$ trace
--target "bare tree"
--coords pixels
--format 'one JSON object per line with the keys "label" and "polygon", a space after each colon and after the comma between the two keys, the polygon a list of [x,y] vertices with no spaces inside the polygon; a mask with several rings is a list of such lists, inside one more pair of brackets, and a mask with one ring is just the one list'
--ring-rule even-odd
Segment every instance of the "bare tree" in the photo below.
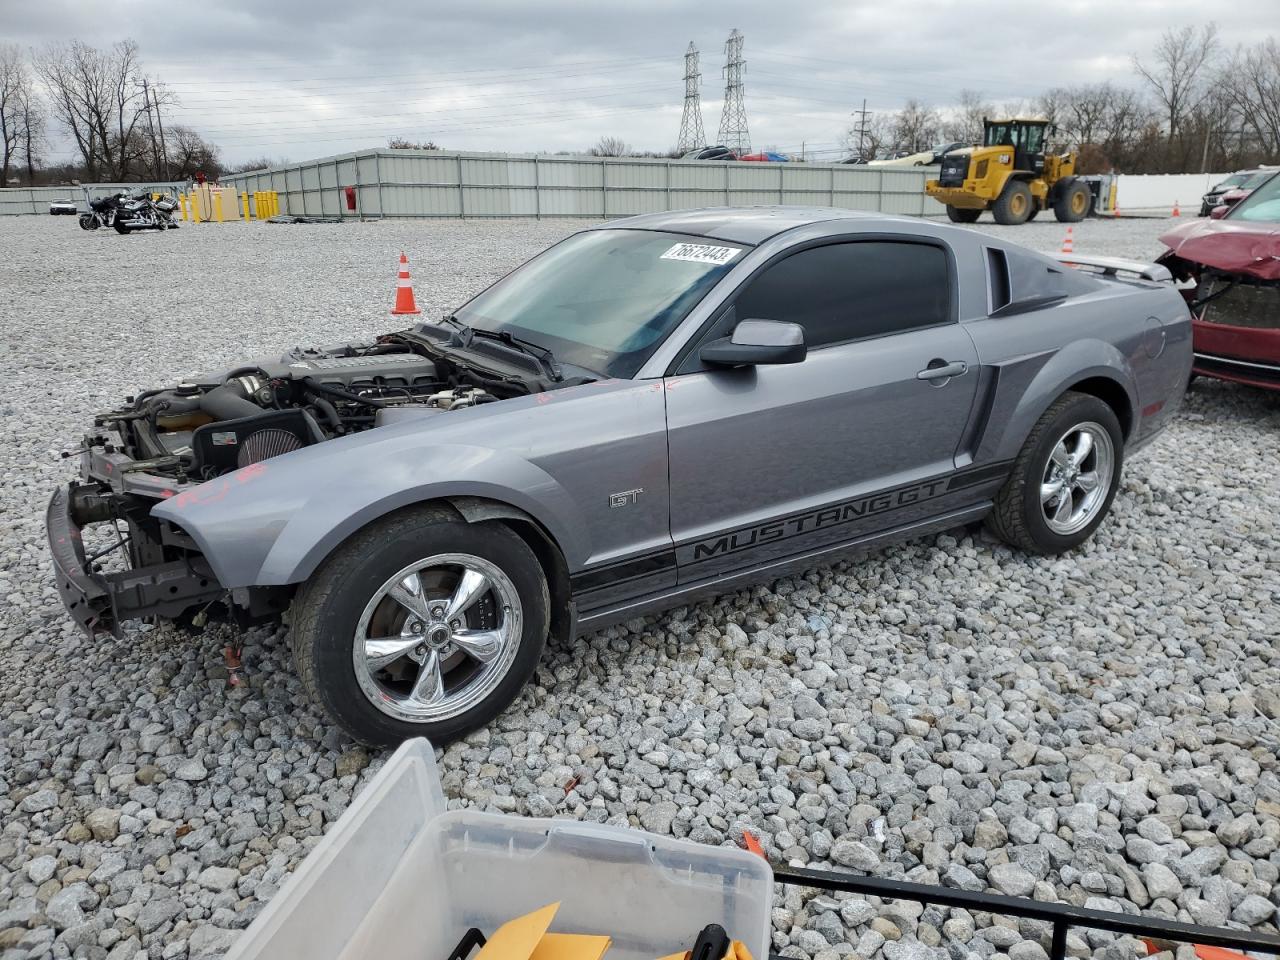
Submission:
{"label": "bare tree", "polygon": [[865,160],[880,159],[882,152],[887,152],[891,141],[889,116],[884,113],[869,113],[865,127],[854,124],[846,129],[844,137],[844,145],[853,155]]}
{"label": "bare tree", "polygon": [[10,177],[10,171],[18,154],[22,130],[23,98],[23,89],[30,86],[27,78],[21,48],[15,44],[0,45],[0,186],[6,185]]}
{"label": "bare tree", "polygon": [[1197,108],[1206,91],[1206,83],[1212,70],[1212,61],[1218,51],[1217,26],[1209,22],[1198,29],[1188,24],[1178,29],[1170,28],[1164,32],[1152,53],[1151,60],[1145,63],[1134,55],[1133,67],[1151,89],[1164,109],[1170,146],[1175,141],[1184,118]]}
{"label": "bare tree", "polygon": [[993,114],[993,108],[980,92],[966,89],[960,92],[958,105],[947,113],[941,128],[943,138],[950,141],[958,141],[970,143],[980,143],[983,136],[983,119]]}
{"label": "bare tree", "polygon": [[[147,110],[143,94],[137,43],[127,39],[101,51],[75,39],[68,44],[52,44],[43,51],[36,64],[51,97],[54,113],[71,135],[80,153],[88,179],[126,180],[147,152],[147,140],[139,136]],[[162,90],[156,90],[160,102],[170,102],[171,98]]]}
{"label": "bare tree", "polygon": [[403,137],[391,137],[388,142],[389,149],[407,149],[438,150],[442,149],[435,142],[430,140],[424,141],[413,141]]}
{"label": "bare tree", "polygon": [[940,132],[941,119],[937,111],[914,99],[910,99],[893,117],[891,128],[891,134],[895,150],[907,153],[923,152],[936,142]]}
{"label": "bare tree", "polygon": [[1238,52],[1219,75],[1218,81],[1229,97],[1232,110],[1238,120],[1239,140],[1237,151],[1243,164],[1251,154],[1244,142],[1246,130],[1254,142],[1261,159],[1274,159],[1280,156],[1280,44],[1271,36],[1252,47]]}
{"label": "bare tree", "polygon": [[220,162],[218,146],[206,141],[193,129],[179,124],[166,131],[167,165],[170,177],[177,180],[190,179],[198,172],[203,172],[209,179],[217,179],[224,170]]}
{"label": "bare tree", "polygon": [[33,183],[36,176],[36,169],[40,163],[42,151],[46,145],[46,121],[42,104],[36,95],[28,73],[27,81],[20,90],[20,130],[19,145],[27,174],[27,184]]}
{"label": "bare tree", "polygon": [[619,137],[602,136],[595,146],[590,149],[591,156],[610,157],[620,157],[629,155],[631,151],[631,146]]}

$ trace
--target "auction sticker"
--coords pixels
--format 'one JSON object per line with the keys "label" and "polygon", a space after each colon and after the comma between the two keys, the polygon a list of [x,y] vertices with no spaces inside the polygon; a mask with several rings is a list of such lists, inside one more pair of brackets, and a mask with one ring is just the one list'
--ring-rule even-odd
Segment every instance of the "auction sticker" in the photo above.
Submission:
{"label": "auction sticker", "polygon": [[674,260],[722,265],[728,263],[740,252],[740,248],[690,243],[677,243],[661,255],[661,259]]}

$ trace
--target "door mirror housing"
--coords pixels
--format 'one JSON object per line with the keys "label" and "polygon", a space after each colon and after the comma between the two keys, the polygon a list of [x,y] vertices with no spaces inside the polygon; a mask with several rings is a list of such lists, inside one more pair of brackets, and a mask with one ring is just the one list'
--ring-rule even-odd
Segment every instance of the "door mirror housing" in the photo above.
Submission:
{"label": "door mirror housing", "polygon": [[1225,216],[1229,209],[1228,205],[1222,204],[1213,207],[1210,212],[1210,219],[1221,219]]}
{"label": "door mirror housing", "polygon": [[746,319],[737,324],[731,336],[716,340],[702,347],[698,355],[705,364],[733,367],[796,363],[804,360],[807,353],[803,328],[795,323],[762,319]]}

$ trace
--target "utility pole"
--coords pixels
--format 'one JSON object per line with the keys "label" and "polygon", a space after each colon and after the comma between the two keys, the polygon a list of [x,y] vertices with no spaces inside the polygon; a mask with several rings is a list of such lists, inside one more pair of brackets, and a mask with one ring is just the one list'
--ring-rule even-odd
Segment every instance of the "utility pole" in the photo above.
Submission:
{"label": "utility pole", "polygon": [[693,42],[690,42],[685,55],[685,92],[683,113],[676,151],[682,154],[700,147],[706,146],[701,113],[699,87],[700,78],[699,63],[699,53]]}
{"label": "utility pole", "polygon": [[861,109],[853,111],[851,115],[857,118],[854,129],[858,137],[858,157],[865,160],[865,142],[869,127],[870,113],[867,109],[867,102],[864,97]]}
{"label": "utility pole", "polygon": [[[153,157],[155,173],[157,177],[162,177],[166,181],[170,179],[169,174],[167,152],[165,144],[162,121],[158,99],[154,100],[155,116],[155,124],[153,124],[152,112],[153,100],[150,94],[148,80],[144,77],[141,82],[144,92],[144,102],[147,114]],[[159,125],[159,147],[157,151],[156,125]]]}

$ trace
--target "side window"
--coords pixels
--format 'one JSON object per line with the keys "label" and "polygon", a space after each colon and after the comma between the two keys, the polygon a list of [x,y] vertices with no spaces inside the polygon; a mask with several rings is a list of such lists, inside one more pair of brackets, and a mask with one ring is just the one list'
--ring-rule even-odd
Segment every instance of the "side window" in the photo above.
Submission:
{"label": "side window", "polygon": [[737,320],[766,319],[799,323],[805,330],[806,343],[810,349],[834,343],[888,334],[943,323],[950,319],[950,281],[946,254],[940,247],[929,244],[887,241],[863,241],[828,245],[803,250],[776,263],[749,283],[735,301]]}

